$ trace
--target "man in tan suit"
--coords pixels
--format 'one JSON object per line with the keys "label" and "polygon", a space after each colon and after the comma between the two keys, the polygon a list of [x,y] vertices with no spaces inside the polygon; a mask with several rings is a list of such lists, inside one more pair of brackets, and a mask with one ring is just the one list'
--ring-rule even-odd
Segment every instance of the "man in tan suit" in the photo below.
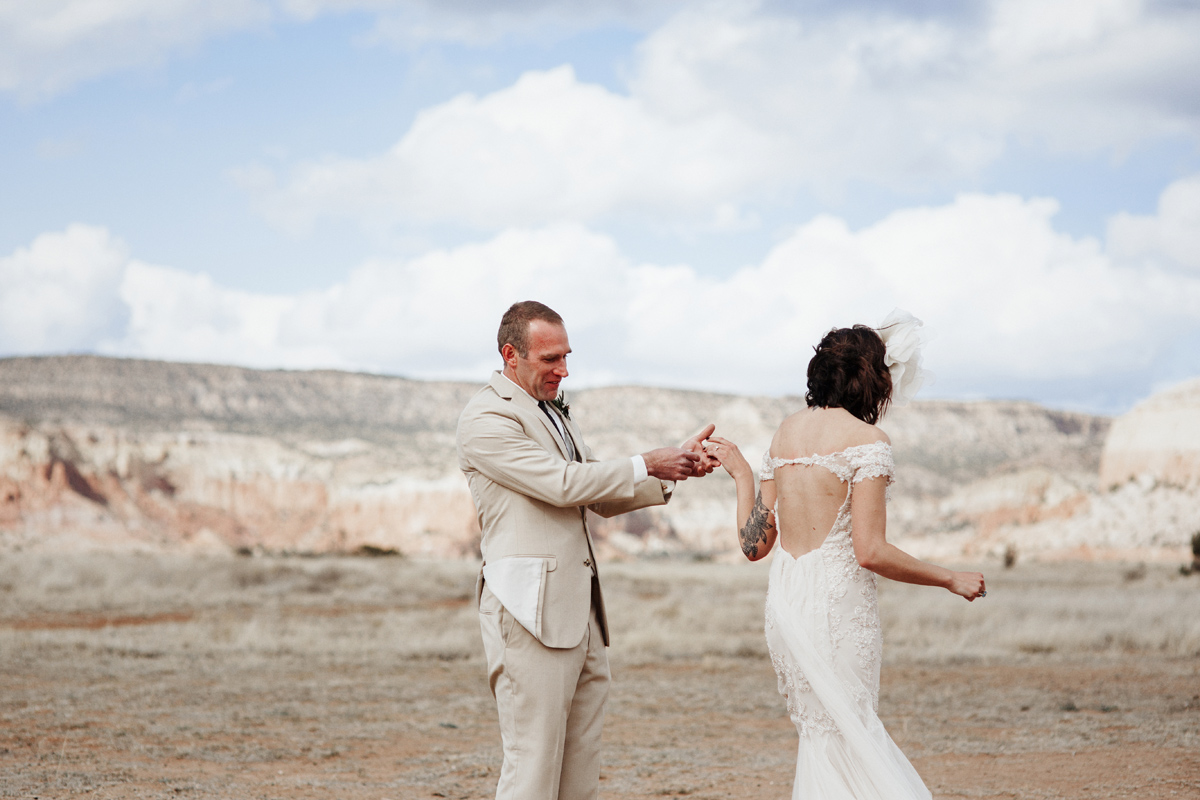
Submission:
{"label": "man in tan suit", "polygon": [[469,403],[460,417],[457,436],[458,462],[468,481],[481,526],[483,565],[476,589],[491,688],[497,704],[504,751],[496,800],[585,800],[598,797],[599,745],[610,676],[606,650],[609,634],[586,514],[588,508],[605,517],[667,502],[675,481],[711,472],[716,463],[705,456],[699,442],[714,430],[711,425],[680,447],[661,448],[638,456],[601,461],[594,459],[570,413],[555,406],[570,347],[561,316],[540,303],[529,301],[513,305],[503,317],[497,339],[504,366]]}

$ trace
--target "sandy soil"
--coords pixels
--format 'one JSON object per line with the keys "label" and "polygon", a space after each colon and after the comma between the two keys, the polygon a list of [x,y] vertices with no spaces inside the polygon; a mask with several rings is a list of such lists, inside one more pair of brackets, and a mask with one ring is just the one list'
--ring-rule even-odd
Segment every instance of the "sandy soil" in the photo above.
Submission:
{"label": "sandy soil", "polygon": [[[24,593],[10,581],[0,615],[0,796],[18,798],[485,798],[493,794],[499,761],[498,733],[481,657],[467,643],[404,647],[395,643],[425,626],[463,628],[464,643],[477,636],[468,599],[470,568],[452,570],[410,598],[399,589],[368,602],[350,578],[361,573],[363,587],[381,566],[344,566],[337,581],[320,565],[249,567],[235,562],[203,569],[228,570],[242,590],[231,597],[178,586],[185,578],[159,566],[154,580],[123,577],[115,589],[71,574]],[[1075,653],[1017,652],[1007,657],[910,658],[885,664],[880,706],[885,723],[938,798],[1200,798],[1200,658],[1136,652]],[[614,799],[789,798],[796,741],[769,665],[759,652],[673,653],[687,647],[666,643],[661,651],[613,652],[614,685],[608,711],[602,796]],[[613,579],[614,594],[639,586],[636,602],[675,596],[685,579],[659,576],[651,586],[635,572]],[[750,598],[762,574],[739,572],[729,596],[760,620],[761,608]],[[263,593],[287,575],[309,578],[308,591],[279,591],[268,604]],[[348,632],[360,629],[379,646],[351,645]],[[385,622],[397,615],[411,617],[412,627]]]}

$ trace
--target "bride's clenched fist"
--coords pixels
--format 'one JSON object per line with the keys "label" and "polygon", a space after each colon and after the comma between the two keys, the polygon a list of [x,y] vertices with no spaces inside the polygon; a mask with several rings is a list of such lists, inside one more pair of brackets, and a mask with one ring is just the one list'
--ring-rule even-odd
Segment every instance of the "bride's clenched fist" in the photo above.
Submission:
{"label": "bride's clenched fist", "polygon": [[981,573],[973,572],[952,572],[950,581],[946,588],[952,592],[970,601],[986,595],[986,589],[984,577]]}

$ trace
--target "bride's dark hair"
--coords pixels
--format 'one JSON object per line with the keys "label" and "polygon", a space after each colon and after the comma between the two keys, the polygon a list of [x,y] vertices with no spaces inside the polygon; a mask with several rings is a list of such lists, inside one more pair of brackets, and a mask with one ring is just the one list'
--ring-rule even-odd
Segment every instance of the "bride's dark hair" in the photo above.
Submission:
{"label": "bride's dark hair", "polygon": [[815,348],[815,354],[809,363],[807,371],[808,390],[805,396],[808,407],[843,408],[868,424],[875,424],[883,414],[891,400],[892,388],[891,376],[884,359],[886,351],[884,342],[875,330],[863,325],[855,325],[851,328],[839,328],[830,330]]}

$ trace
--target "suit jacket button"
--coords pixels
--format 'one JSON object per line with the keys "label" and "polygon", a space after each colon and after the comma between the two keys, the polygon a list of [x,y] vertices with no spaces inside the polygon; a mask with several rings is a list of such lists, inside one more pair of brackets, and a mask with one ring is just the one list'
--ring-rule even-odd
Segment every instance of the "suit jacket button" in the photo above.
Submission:
{"label": "suit jacket button", "polygon": [[590,567],[591,565],[590,559],[585,559],[583,563],[584,567]]}

